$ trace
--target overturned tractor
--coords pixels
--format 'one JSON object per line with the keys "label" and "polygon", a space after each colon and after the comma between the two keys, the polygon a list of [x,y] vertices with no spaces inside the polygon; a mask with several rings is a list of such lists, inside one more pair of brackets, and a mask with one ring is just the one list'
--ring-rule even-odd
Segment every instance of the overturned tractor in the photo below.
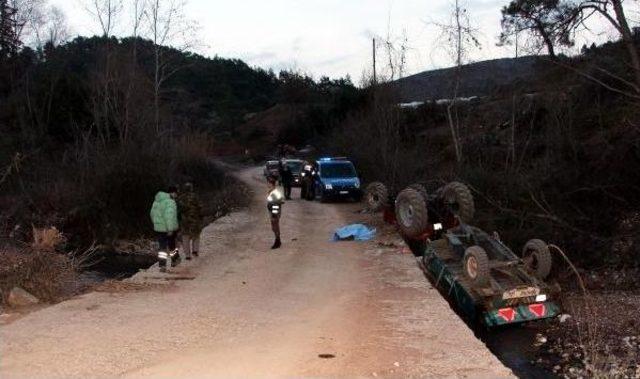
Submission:
{"label": "overturned tractor", "polygon": [[430,195],[422,184],[414,184],[401,191],[397,196],[393,196],[385,185],[379,182],[373,182],[366,188],[366,202],[369,209],[374,212],[382,211],[386,222],[397,225],[401,236],[416,256],[423,256],[426,245],[426,241],[440,238],[443,232],[457,226],[461,223],[468,223],[472,220],[475,213],[475,205],[473,196],[469,188],[464,183],[452,182],[438,189],[434,194]]}
{"label": "overturned tractor", "polygon": [[367,205],[371,211],[384,211],[385,220],[396,225],[400,234],[415,255],[421,257],[422,266],[443,294],[469,318],[477,320],[490,327],[548,318],[556,315],[560,310],[551,298],[558,289],[544,282],[551,270],[551,257],[547,244],[541,240],[534,239],[525,244],[520,258],[504,244],[497,233],[489,234],[468,224],[473,218],[475,211],[474,199],[468,186],[454,181],[438,189],[430,196],[422,185],[413,185],[403,190],[396,196],[391,195],[386,187],[380,183],[373,183],[367,188],[366,197]]}

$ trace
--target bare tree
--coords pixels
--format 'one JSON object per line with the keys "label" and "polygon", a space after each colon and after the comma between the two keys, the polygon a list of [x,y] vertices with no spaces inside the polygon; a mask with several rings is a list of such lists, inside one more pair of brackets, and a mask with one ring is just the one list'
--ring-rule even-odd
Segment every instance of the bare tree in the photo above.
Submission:
{"label": "bare tree", "polygon": [[13,21],[16,41],[27,41],[32,38],[35,31],[34,27],[44,21],[44,16],[43,11],[46,4],[44,0],[9,0],[9,6],[15,10]]}
{"label": "bare tree", "polygon": [[449,49],[455,62],[455,71],[453,83],[453,95],[447,107],[447,115],[451,133],[457,161],[459,163],[463,160],[463,155],[460,137],[460,124],[457,104],[459,95],[462,76],[462,66],[467,63],[468,56],[471,49],[480,47],[480,43],[477,37],[477,30],[471,26],[470,18],[467,9],[462,5],[460,0],[454,0],[451,21],[447,24],[436,24],[441,29],[443,37],[447,40]]}
{"label": "bare tree", "polygon": [[97,72],[94,82],[94,88],[92,101],[93,105],[93,113],[94,121],[99,138],[103,144],[109,143],[112,128],[117,111],[116,91],[114,87],[113,50],[111,39],[113,35],[121,13],[123,9],[123,0],[86,0],[85,9],[96,21],[100,29],[105,42],[101,47],[100,56],[98,63]]}
{"label": "bare tree", "polygon": [[37,47],[41,48],[48,44],[51,46],[57,46],[66,41],[69,37],[68,25],[66,16],[62,10],[55,6],[49,6],[46,12],[46,16],[42,16],[39,20],[33,20],[39,24],[34,26],[34,29]]}
{"label": "bare tree", "polygon": [[193,46],[194,42],[196,26],[194,22],[187,19],[185,13],[186,0],[149,0],[146,6],[145,14],[149,27],[150,38],[153,42],[154,46],[154,105],[155,115],[154,120],[156,132],[160,134],[160,100],[161,90],[165,82],[183,67],[167,57],[165,53],[168,47],[170,46],[180,51],[184,51]]}
{"label": "bare tree", "polygon": [[85,8],[98,22],[103,36],[108,38],[112,35],[117,24],[118,18],[120,13],[123,9],[123,0],[87,0],[88,2]]}

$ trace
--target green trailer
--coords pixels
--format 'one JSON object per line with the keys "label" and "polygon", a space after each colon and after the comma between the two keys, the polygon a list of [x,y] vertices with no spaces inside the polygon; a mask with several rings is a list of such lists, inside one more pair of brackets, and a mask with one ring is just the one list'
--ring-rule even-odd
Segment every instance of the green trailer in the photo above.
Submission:
{"label": "green trailer", "polygon": [[495,236],[491,236],[477,228],[465,225],[461,225],[444,233],[440,239],[428,242],[421,260],[423,268],[431,278],[435,285],[466,318],[472,321],[479,321],[487,327],[493,327],[551,318],[559,314],[560,309],[553,299],[560,289],[555,285],[548,285],[538,275],[548,275],[550,261],[542,262],[542,256],[548,253],[547,245],[538,240],[532,240],[525,247],[526,258],[522,259],[518,257]]}

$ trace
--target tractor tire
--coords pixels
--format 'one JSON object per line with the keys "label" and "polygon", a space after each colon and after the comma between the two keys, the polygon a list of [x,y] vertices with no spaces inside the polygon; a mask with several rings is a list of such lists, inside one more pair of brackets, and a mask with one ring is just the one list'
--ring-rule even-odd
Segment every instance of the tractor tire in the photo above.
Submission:
{"label": "tractor tire", "polygon": [[463,267],[465,275],[470,279],[473,285],[482,287],[488,285],[490,280],[490,269],[488,256],[485,250],[478,246],[472,246],[466,249],[463,261]]}
{"label": "tractor tire", "polygon": [[442,195],[445,202],[452,210],[455,215],[459,218],[462,223],[469,223],[473,219],[475,212],[475,204],[473,196],[470,190],[465,184],[457,182],[451,182],[444,187],[442,191]]}
{"label": "tractor tire", "polygon": [[402,235],[408,238],[417,239],[424,234],[428,227],[428,214],[427,205],[422,195],[414,189],[407,188],[397,196],[395,204],[395,210],[398,226]]}
{"label": "tractor tire", "polygon": [[542,280],[546,279],[550,274],[552,266],[552,257],[549,249],[547,243],[539,239],[531,239],[524,245],[522,257],[523,256],[527,270],[533,273],[538,278]]}
{"label": "tractor tire", "polygon": [[387,187],[383,183],[379,182],[373,182],[367,186],[365,193],[365,197],[367,209],[373,212],[378,212],[384,209],[384,207],[388,204],[389,198],[389,193]]}
{"label": "tractor tire", "polygon": [[417,184],[413,184],[408,187],[409,188],[413,189],[420,193],[423,197],[425,201],[425,203],[428,203],[428,194],[426,189],[424,185],[415,183]]}
{"label": "tractor tire", "polygon": [[427,246],[427,244],[426,240],[419,239],[421,240],[413,239],[409,238],[403,235],[402,237],[405,243],[409,248],[415,257],[421,257],[423,256]]}

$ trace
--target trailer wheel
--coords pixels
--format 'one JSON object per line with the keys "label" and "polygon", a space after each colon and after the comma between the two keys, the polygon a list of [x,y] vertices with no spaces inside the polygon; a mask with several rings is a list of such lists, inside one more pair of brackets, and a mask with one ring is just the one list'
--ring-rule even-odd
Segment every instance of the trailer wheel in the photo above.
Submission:
{"label": "trailer wheel", "polygon": [[443,199],[453,212],[454,214],[458,216],[461,222],[468,223],[473,219],[475,212],[475,205],[473,196],[469,188],[465,184],[458,182],[451,182],[443,188]]}
{"label": "trailer wheel", "polygon": [[527,269],[540,279],[544,280],[549,276],[552,266],[552,257],[549,249],[547,243],[539,239],[532,239],[526,243],[523,249],[523,258]]}
{"label": "trailer wheel", "polygon": [[389,193],[387,187],[383,183],[379,182],[373,182],[367,186],[365,198],[367,207],[370,211],[374,212],[378,212],[382,210],[389,200]]}
{"label": "trailer wheel", "polygon": [[475,285],[483,286],[488,284],[490,275],[489,260],[486,251],[482,248],[478,246],[472,246],[466,249],[463,262],[464,266],[464,271],[466,275],[472,282]]}
{"label": "trailer wheel", "polygon": [[408,188],[400,192],[396,199],[395,206],[396,217],[401,234],[409,238],[419,238],[426,230],[428,226],[428,215],[427,206],[423,197],[419,192],[410,188]]}

